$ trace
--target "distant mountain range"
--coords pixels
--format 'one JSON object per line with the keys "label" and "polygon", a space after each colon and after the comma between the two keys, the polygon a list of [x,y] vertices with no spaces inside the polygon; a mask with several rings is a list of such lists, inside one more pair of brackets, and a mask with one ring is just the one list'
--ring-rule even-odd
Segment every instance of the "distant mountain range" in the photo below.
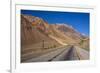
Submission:
{"label": "distant mountain range", "polygon": [[27,15],[21,14],[21,43],[22,47],[34,44],[39,43],[43,41],[47,42],[50,44],[48,45],[55,44],[57,46],[70,44],[73,45],[79,45],[77,46],[84,48],[88,48],[89,50],[89,37],[86,36],[81,34],[82,33],[80,33],[75,29],[71,26],[67,24],[61,24],[63,23],[59,24],[55,23],[57,24],[50,24],[44,20],[42,18],[29,15]]}

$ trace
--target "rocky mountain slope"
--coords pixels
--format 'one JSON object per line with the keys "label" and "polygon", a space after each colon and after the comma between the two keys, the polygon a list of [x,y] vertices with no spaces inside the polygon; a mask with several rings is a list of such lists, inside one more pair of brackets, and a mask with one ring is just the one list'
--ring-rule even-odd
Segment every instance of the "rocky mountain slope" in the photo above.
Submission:
{"label": "rocky mountain slope", "polygon": [[[35,57],[36,54],[39,55],[43,53],[43,52],[42,50],[46,48],[46,49],[50,49],[65,45],[71,45],[69,44],[78,45],[80,47],[84,48],[89,49],[89,41],[88,37],[84,36],[81,34],[75,29],[73,27],[66,24],[49,24],[44,20],[42,18],[29,15],[25,15],[21,14],[21,45],[22,61],[32,57]],[[49,51],[51,50],[46,50],[48,51],[44,51],[45,52]],[[35,53],[34,51],[35,49]]]}

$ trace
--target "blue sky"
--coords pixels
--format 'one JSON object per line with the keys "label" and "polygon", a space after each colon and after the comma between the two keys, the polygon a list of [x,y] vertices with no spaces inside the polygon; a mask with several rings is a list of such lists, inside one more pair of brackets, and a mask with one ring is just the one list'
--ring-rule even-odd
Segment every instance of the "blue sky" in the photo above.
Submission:
{"label": "blue sky", "polygon": [[39,17],[43,19],[50,24],[52,24],[61,23],[70,25],[74,28],[81,33],[86,35],[89,36],[89,29],[90,25],[89,27],[90,21],[89,22],[90,18],[90,14],[89,13],[85,13],[73,12],[63,12],[49,11],[43,11],[29,10],[21,10],[21,14],[26,14],[34,16]]}

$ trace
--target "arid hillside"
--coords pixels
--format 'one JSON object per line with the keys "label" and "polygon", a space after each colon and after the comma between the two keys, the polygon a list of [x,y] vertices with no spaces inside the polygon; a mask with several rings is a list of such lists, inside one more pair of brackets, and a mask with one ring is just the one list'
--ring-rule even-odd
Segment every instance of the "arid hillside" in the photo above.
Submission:
{"label": "arid hillside", "polygon": [[79,47],[89,49],[89,39],[86,38],[89,38],[84,36],[75,29],[72,27],[66,24],[50,24],[44,20],[42,18],[29,15],[25,15],[21,14],[21,55],[22,53],[21,58],[22,58],[21,61],[25,61],[25,60],[33,58],[43,54],[43,53],[47,53],[51,51],[52,50],[54,50],[54,48],[63,46],[64,45],[78,45]]}
{"label": "arid hillside", "polygon": [[[47,42],[52,42],[53,44],[53,42],[57,44],[59,44],[54,40],[53,40],[49,37],[48,36],[46,33],[47,32],[46,28],[47,30],[46,24],[48,27],[48,24],[47,24],[43,21],[38,18],[37,20],[37,18],[35,19],[35,17],[30,16],[30,19],[29,18],[28,20],[29,16],[28,17],[23,15],[21,15],[21,42],[22,46],[25,46],[38,43],[42,42],[43,40]],[[33,22],[29,20],[34,19],[32,20],[34,20]]]}

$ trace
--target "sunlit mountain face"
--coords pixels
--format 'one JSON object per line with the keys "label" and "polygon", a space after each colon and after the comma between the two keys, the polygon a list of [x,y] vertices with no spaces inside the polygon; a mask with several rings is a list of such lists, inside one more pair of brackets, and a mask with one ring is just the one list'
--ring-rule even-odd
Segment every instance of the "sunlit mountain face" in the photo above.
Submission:
{"label": "sunlit mountain face", "polygon": [[67,25],[66,24],[71,27],[72,27],[76,30],[82,34],[86,34],[84,35],[89,36],[89,30],[90,18],[90,14],[89,13],[77,12],[68,12],[54,11],[46,11],[32,10],[21,10],[21,14],[29,15],[35,17],[33,16],[38,17],[33,20],[33,19],[30,21],[34,20],[33,21],[37,19],[37,21],[39,16],[39,19],[42,19],[46,22],[50,24],[62,24],[65,25],[63,24]]}
{"label": "sunlit mountain face", "polygon": [[48,21],[41,17],[25,14],[21,14],[21,55],[22,53],[21,58],[21,62],[23,62],[29,59],[34,58],[35,58],[44,54],[44,53],[48,53],[52,51],[57,50],[58,48],[63,46],[66,47],[67,45],[76,46],[83,49],[87,51],[89,51],[89,36],[85,35],[82,35],[84,34],[79,32],[81,31],[79,31],[75,28],[74,27],[74,26],[70,24],[60,23],[56,22],[52,24],[48,22]]}
{"label": "sunlit mountain face", "polygon": [[89,42],[90,38],[89,37],[89,13],[85,13],[69,12],[62,12],[48,11],[44,11],[26,10],[21,10],[21,29],[21,61],[22,63],[31,62],[35,62],[58,61],[78,60],[88,60],[89,58],[89,50],[90,52]]}

